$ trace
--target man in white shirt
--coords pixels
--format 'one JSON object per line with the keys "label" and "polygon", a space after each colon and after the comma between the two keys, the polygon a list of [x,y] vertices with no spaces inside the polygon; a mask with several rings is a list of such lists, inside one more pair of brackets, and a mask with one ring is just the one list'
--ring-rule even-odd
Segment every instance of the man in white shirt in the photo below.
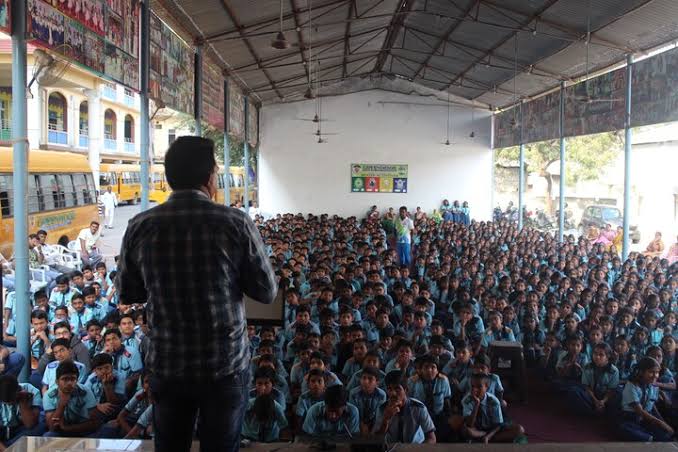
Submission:
{"label": "man in white shirt", "polygon": [[395,223],[396,229],[396,249],[399,257],[400,265],[409,267],[411,259],[411,231],[414,230],[414,222],[409,218],[407,207],[403,206],[399,208],[399,215],[396,219]]}
{"label": "man in white shirt", "polygon": [[118,204],[117,198],[115,194],[112,190],[111,186],[108,186],[106,191],[100,197],[101,202],[103,203],[104,209],[104,218],[105,228],[113,229],[115,208]]}
{"label": "man in white shirt", "polygon": [[85,265],[90,265],[93,267],[98,263],[103,261],[104,257],[99,252],[97,248],[97,243],[101,235],[100,224],[96,221],[92,221],[89,227],[81,230],[78,236],[78,242],[80,243],[81,253],[81,259]]}

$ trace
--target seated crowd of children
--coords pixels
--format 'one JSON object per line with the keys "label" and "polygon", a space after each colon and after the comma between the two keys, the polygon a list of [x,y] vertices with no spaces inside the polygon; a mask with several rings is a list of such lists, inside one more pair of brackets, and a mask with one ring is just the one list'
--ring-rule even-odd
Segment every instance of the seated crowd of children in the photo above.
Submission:
{"label": "seated crowd of children", "polygon": [[[287,441],[296,435],[327,439],[384,436],[387,443],[420,443],[437,441],[524,442],[525,428],[511,420],[503,382],[492,367],[491,344],[497,341],[520,342],[527,365],[540,375],[582,415],[606,414],[619,428],[619,440],[672,440],[678,419],[678,400],[675,383],[678,298],[678,266],[634,253],[623,263],[614,250],[572,237],[560,244],[552,236],[527,228],[520,232],[514,223],[446,221],[421,215],[416,218],[412,267],[400,266],[390,238],[376,215],[364,219],[288,214],[265,220],[255,217],[285,297],[284,327],[247,327],[252,355],[250,396],[242,430],[243,439],[261,442]],[[99,266],[59,278],[52,294],[36,293],[31,335],[32,384],[16,383],[16,353],[0,350],[5,373],[0,379],[3,445],[23,435],[44,433],[59,436],[138,437],[150,434],[152,402],[142,364],[149,337],[143,307],[117,305],[112,271]],[[5,328],[5,340],[13,340],[11,320]]]}

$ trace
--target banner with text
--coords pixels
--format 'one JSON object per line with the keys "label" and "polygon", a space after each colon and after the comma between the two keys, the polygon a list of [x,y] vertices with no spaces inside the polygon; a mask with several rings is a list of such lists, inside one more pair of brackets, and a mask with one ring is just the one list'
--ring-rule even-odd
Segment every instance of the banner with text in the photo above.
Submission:
{"label": "banner with text", "polygon": [[[89,70],[138,91],[139,87],[139,46],[140,0],[82,0],[77,2],[60,0],[29,0],[27,25],[29,38],[32,44],[48,49]],[[7,14],[8,9],[4,6],[0,6],[0,28],[3,14]]]}
{"label": "banner with text", "polygon": [[222,74],[218,66],[213,64],[206,58],[203,61],[202,106],[202,114],[203,120],[219,130],[224,130],[224,83]]}
{"label": "banner with text", "polygon": [[244,141],[245,134],[244,125],[245,127],[244,112],[244,96],[240,88],[234,83],[229,83],[229,124],[228,133],[239,140]]}
{"label": "banner with text", "polygon": [[398,164],[381,164],[359,163],[353,163],[351,166],[351,192],[358,192],[389,193],[407,193],[408,187],[408,165]]}
{"label": "banner with text", "polygon": [[678,49],[673,49],[662,53],[634,64],[632,76],[632,114],[631,123],[633,127],[669,122],[678,120]]}

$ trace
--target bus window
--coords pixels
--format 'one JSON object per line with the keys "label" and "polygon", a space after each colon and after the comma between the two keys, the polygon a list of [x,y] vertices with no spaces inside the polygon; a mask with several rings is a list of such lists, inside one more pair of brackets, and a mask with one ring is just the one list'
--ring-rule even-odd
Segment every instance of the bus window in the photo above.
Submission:
{"label": "bus window", "polygon": [[115,173],[100,173],[100,186],[112,186],[116,184]]}
{"label": "bus window", "polygon": [[72,175],[70,174],[63,174],[58,176],[59,188],[60,186],[63,207],[72,207],[77,205],[77,198],[74,187]]}
{"label": "bus window", "polygon": [[73,181],[76,192],[77,201],[79,205],[87,204],[91,203],[90,195],[85,176],[83,173],[73,174]]}
{"label": "bus window", "polygon": [[59,192],[56,179],[56,175],[50,174],[42,174],[38,176],[39,178],[39,183],[40,193],[43,200],[45,210],[52,210],[61,207],[60,202]]}
{"label": "bus window", "polygon": [[223,174],[218,174],[217,184],[219,189],[223,189],[224,187],[224,183]]}
{"label": "bus window", "polygon": [[12,195],[13,179],[12,175],[8,175],[0,175],[0,210],[3,218],[5,218],[13,216],[12,201]]}
{"label": "bus window", "polygon": [[29,174],[28,181],[28,209],[29,213],[35,213],[44,210],[44,203],[40,195],[38,179],[38,175],[33,174]]}
{"label": "bus window", "polygon": [[94,183],[92,174],[90,173],[86,173],[85,176],[89,194],[86,198],[86,203],[90,204],[94,203],[96,198],[96,187]]}
{"label": "bus window", "polygon": [[229,187],[235,187],[234,180],[233,174],[230,173],[228,174],[229,178]]}
{"label": "bus window", "polygon": [[140,183],[140,173],[138,172],[135,172],[131,173],[132,178],[132,182],[135,183]]}
{"label": "bus window", "polygon": [[237,187],[243,187],[244,185],[244,180],[243,175],[238,175],[237,178]]}

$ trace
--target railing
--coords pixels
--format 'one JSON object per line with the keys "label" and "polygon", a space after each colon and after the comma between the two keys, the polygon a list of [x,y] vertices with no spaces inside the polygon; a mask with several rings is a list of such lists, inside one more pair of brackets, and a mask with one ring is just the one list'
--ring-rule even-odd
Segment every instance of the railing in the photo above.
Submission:
{"label": "railing", "polygon": [[111,135],[105,134],[104,143],[104,149],[110,151],[117,151],[117,139]]}
{"label": "railing", "polygon": [[130,153],[135,153],[136,151],[136,147],[134,142],[129,138],[125,137],[124,150],[125,152]]}
{"label": "railing", "polygon": [[117,101],[117,91],[115,87],[112,87],[108,85],[104,85],[103,88],[103,93],[102,91],[103,97],[104,97],[110,100]]}
{"label": "railing", "polygon": [[12,139],[11,134],[12,136],[12,131],[11,122],[10,120],[2,119],[0,117],[0,141],[8,141]]}
{"label": "railing", "polygon": [[48,144],[68,145],[68,135],[67,131],[61,130],[57,130],[55,125],[49,124],[48,137]]}
{"label": "railing", "polygon": [[124,103],[126,106],[134,108],[136,106],[136,102],[135,97],[125,94],[124,97]]}
{"label": "railing", "polygon": [[88,148],[89,146],[89,137],[88,139],[87,131],[80,131],[79,136],[79,141],[78,143],[79,147],[84,148]]}

